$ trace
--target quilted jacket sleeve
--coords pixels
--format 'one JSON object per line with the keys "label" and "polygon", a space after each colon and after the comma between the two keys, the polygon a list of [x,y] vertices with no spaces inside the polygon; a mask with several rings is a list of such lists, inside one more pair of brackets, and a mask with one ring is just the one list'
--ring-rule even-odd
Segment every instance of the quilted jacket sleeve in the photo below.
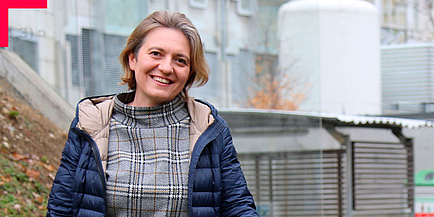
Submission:
{"label": "quilted jacket sleeve", "polygon": [[222,156],[221,162],[222,174],[222,201],[221,212],[222,216],[258,216],[254,202],[251,194],[247,187],[247,184],[243,173],[242,172],[239,161],[238,162],[236,151],[233,145],[232,138],[230,134],[229,130],[226,126],[224,133],[224,140]]}
{"label": "quilted jacket sleeve", "polygon": [[70,130],[68,135],[68,139],[63,150],[62,154],[61,163],[58,170],[52,186],[47,207],[48,211],[46,216],[73,216],[72,204],[74,179],[74,176],[81,151],[80,138],[75,133]]}

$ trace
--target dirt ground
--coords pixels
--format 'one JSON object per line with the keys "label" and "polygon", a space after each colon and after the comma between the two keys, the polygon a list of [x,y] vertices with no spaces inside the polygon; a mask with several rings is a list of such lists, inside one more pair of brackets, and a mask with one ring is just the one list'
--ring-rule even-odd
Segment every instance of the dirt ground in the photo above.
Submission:
{"label": "dirt ground", "polygon": [[[58,128],[38,111],[34,109],[26,102],[20,96],[5,80],[0,78],[0,155],[16,162],[23,161],[24,163],[33,162],[42,162],[45,169],[38,171],[39,175],[35,178],[45,186],[50,188],[57,169],[60,163],[61,153],[67,138],[66,132]],[[26,171],[25,167],[22,171]]]}
{"label": "dirt ground", "polygon": [[39,112],[23,101],[13,93],[0,89],[0,142],[3,148],[9,149],[11,152],[15,152],[25,156],[35,155],[47,159],[47,163],[51,164],[57,168],[60,162],[61,152],[67,137],[66,132],[58,128],[50,121]]}
{"label": "dirt ground", "polygon": [[34,109],[21,98],[10,86],[7,82],[0,78],[0,216],[45,216],[49,191],[60,163],[61,153],[67,138],[66,132],[58,128],[38,111]]}

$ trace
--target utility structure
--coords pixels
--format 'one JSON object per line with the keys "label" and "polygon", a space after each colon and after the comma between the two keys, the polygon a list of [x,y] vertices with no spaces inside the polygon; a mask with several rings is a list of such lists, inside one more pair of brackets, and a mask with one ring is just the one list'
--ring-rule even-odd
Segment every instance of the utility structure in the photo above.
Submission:
{"label": "utility structure", "polygon": [[434,127],[433,122],[418,120],[367,116],[345,115],[336,115],[282,111],[248,110],[225,110],[220,113],[227,121],[232,133],[240,161],[248,183],[262,216],[337,216],[414,216],[414,141],[403,134],[403,128]]}

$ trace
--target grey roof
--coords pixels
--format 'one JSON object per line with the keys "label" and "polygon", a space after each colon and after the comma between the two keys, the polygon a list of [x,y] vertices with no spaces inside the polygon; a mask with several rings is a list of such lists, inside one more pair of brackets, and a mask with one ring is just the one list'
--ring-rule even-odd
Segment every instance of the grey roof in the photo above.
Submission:
{"label": "grey roof", "polygon": [[381,126],[386,125],[390,127],[397,127],[408,128],[413,129],[423,127],[434,127],[434,122],[430,121],[414,119],[402,118],[385,117],[373,116],[348,115],[338,115],[330,116],[324,115],[323,118],[332,118],[342,123],[351,124],[358,126],[358,125],[373,126]]}
{"label": "grey roof", "polygon": [[220,109],[219,112],[231,126],[235,125],[262,126],[268,125],[289,126],[293,125],[302,126],[318,126],[319,122],[332,124],[338,126],[351,126],[370,127],[391,128],[396,127],[413,129],[423,127],[434,127],[434,121],[404,118],[374,116],[354,115],[305,112],[293,111],[275,110],[253,109]]}

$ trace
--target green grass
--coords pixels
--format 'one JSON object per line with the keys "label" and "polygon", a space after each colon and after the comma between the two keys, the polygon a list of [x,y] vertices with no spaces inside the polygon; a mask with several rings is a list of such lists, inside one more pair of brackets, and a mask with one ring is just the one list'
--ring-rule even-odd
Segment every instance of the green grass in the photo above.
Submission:
{"label": "green grass", "polygon": [[11,110],[9,113],[9,116],[12,118],[17,118],[19,114],[19,112],[15,110]]}
{"label": "green grass", "polygon": [[35,178],[31,179],[23,170],[26,168],[30,168],[36,170],[44,169],[38,164],[29,165],[25,160],[17,160],[9,159],[0,154],[0,216],[24,216],[44,216],[46,211],[45,209],[49,192],[49,189]]}

